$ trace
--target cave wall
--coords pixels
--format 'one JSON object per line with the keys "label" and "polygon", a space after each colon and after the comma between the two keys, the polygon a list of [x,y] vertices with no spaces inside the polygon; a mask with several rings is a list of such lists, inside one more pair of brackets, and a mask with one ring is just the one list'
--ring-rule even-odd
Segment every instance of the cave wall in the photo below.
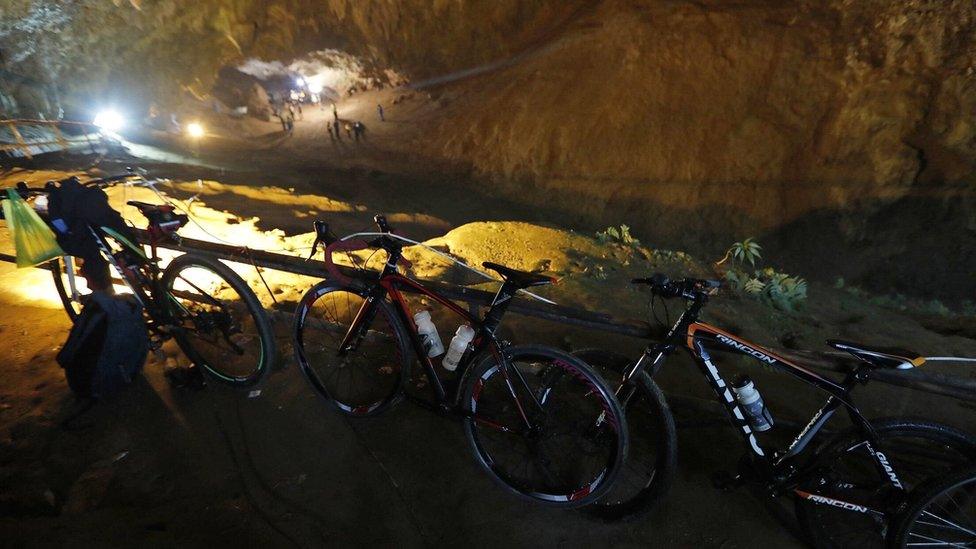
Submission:
{"label": "cave wall", "polygon": [[0,48],[3,68],[56,84],[69,96],[92,98],[123,94],[122,89],[143,99],[176,98],[183,89],[201,95],[208,91],[221,67],[251,57],[286,60],[312,50],[334,47],[354,53],[383,66],[391,66],[419,78],[483,62],[515,52],[573,13],[582,0],[500,0],[478,1],[434,0],[210,0],[203,2],[177,0],[0,0]]}
{"label": "cave wall", "polygon": [[976,21],[976,5],[969,1],[864,1],[834,2],[603,2],[555,40],[517,64],[446,91],[442,101],[449,113],[432,130],[432,152],[471,162],[500,185],[534,183],[542,200],[604,208],[632,225],[671,224],[677,236],[689,227],[708,227],[738,237],[782,224],[816,209],[858,206],[861,216],[868,204],[882,204],[918,193],[935,194],[966,188],[976,166]]}
{"label": "cave wall", "polygon": [[[829,211],[842,239],[864,243],[874,228],[864,220],[901,201],[916,199],[927,208],[954,209],[953,217],[934,215],[972,239],[976,227],[972,180],[976,161],[976,5],[970,0],[318,0],[154,0],[0,0],[0,41],[3,69],[56,86],[61,97],[102,98],[122,94],[145,100],[207,93],[220,67],[250,57],[287,60],[312,50],[338,47],[380,67],[392,67],[429,91],[439,107],[423,128],[425,154],[472,166],[502,194],[559,208],[584,225],[625,221],[643,234],[673,246],[718,245],[750,235],[774,234],[777,228]],[[478,66],[485,71],[459,79],[443,78]]]}

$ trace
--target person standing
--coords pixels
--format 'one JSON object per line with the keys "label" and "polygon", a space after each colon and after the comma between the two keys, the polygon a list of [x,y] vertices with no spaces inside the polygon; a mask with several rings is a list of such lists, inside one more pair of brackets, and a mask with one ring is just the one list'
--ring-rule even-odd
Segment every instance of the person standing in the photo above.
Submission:
{"label": "person standing", "polygon": [[382,104],[377,104],[377,110],[379,118],[381,121],[385,121],[384,112],[384,110]]}
{"label": "person standing", "polygon": [[337,140],[338,141],[342,141],[340,131],[340,123],[337,117],[332,123],[333,128],[333,132]]}
{"label": "person standing", "polygon": [[359,142],[361,138],[364,139],[365,137],[365,125],[360,121],[356,121],[353,125],[353,129],[356,141]]}
{"label": "person standing", "polygon": [[337,109],[336,105],[333,101],[332,106],[332,108],[335,122],[338,123],[339,119],[337,111]]}
{"label": "person standing", "polygon": [[289,135],[293,132],[295,117],[293,109],[289,108],[289,109],[285,111],[284,118],[286,127],[286,131]]}

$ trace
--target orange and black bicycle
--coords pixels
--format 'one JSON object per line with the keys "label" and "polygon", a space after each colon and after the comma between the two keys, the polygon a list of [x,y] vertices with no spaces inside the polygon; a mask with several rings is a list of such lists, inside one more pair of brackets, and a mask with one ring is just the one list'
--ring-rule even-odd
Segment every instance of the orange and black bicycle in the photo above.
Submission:
{"label": "orange and black bicycle", "polygon": [[[930,476],[976,457],[976,440],[967,434],[935,422],[907,418],[867,420],[851,398],[854,387],[867,382],[876,369],[911,369],[926,361],[917,353],[837,341],[827,343],[860,359],[840,380],[831,379],[699,319],[710,297],[719,289],[720,281],[696,279],[671,280],[661,273],[650,277],[632,281],[649,287],[653,298],[684,300],[687,305],[662,342],[650,345],[635,362],[604,352],[584,352],[581,357],[609,378],[618,380],[616,395],[625,411],[631,432],[631,450],[623,473],[610,493],[588,508],[591,513],[607,519],[625,518],[647,510],[665,494],[674,471],[676,445],[672,415],[653,378],[673,351],[682,347],[689,353],[727,413],[747,452],[737,473],[714,477],[718,488],[728,488],[746,484],[758,487],[769,497],[793,496],[799,521],[806,534],[819,547],[881,546],[890,520],[911,486]],[[741,355],[795,378],[827,395],[826,401],[784,449],[764,448],[755,432],[772,427],[772,418],[748,381],[726,381],[712,355],[725,352]],[[831,437],[823,436],[822,427],[842,408],[848,415],[853,426]]]}

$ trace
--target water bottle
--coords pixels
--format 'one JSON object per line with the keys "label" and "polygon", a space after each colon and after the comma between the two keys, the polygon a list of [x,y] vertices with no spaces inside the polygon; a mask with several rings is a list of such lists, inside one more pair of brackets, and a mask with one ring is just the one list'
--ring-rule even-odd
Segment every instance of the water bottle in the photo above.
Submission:
{"label": "water bottle", "polygon": [[773,419],[768,409],[766,408],[761,396],[753,382],[748,376],[740,375],[733,380],[732,387],[733,392],[740,406],[744,411],[747,421],[754,431],[761,432],[766,431],[773,427]]}
{"label": "water bottle", "polygon": [[429,357],[437,357],[444,353],[444,348],[436,328],[431,319],[430,312],[426,310],[415,313],[414,318],[418,333],[421,337],[421,339]]}
{"label": "water bottle", "polygon": [[454,371],[457,367],[461,358],[475,335],[475,330],[468,325],[464,324],[459,327],[455,335],[450,342],[448,350],[442,361],[444,368],[450,371]]}

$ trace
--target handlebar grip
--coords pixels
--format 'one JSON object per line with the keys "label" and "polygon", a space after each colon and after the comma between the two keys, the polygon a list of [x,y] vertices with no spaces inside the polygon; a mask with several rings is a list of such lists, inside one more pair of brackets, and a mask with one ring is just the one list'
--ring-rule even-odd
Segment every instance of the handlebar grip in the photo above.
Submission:
{"label": "handlebar grip", "polygon": [[327,245],[331,244],[337,240],[337,239],[332,233],[328,223],[320,220],[313,221],[313,227],[316,234],[316,242],[323,242]]}
{"label": "handlebar grip", "polygon": [[376,214],[374,217],[374,221],[377,225],[381,232],[387,233],[392,232],[392,228],[389,225],[385,216],[381,214]]}

